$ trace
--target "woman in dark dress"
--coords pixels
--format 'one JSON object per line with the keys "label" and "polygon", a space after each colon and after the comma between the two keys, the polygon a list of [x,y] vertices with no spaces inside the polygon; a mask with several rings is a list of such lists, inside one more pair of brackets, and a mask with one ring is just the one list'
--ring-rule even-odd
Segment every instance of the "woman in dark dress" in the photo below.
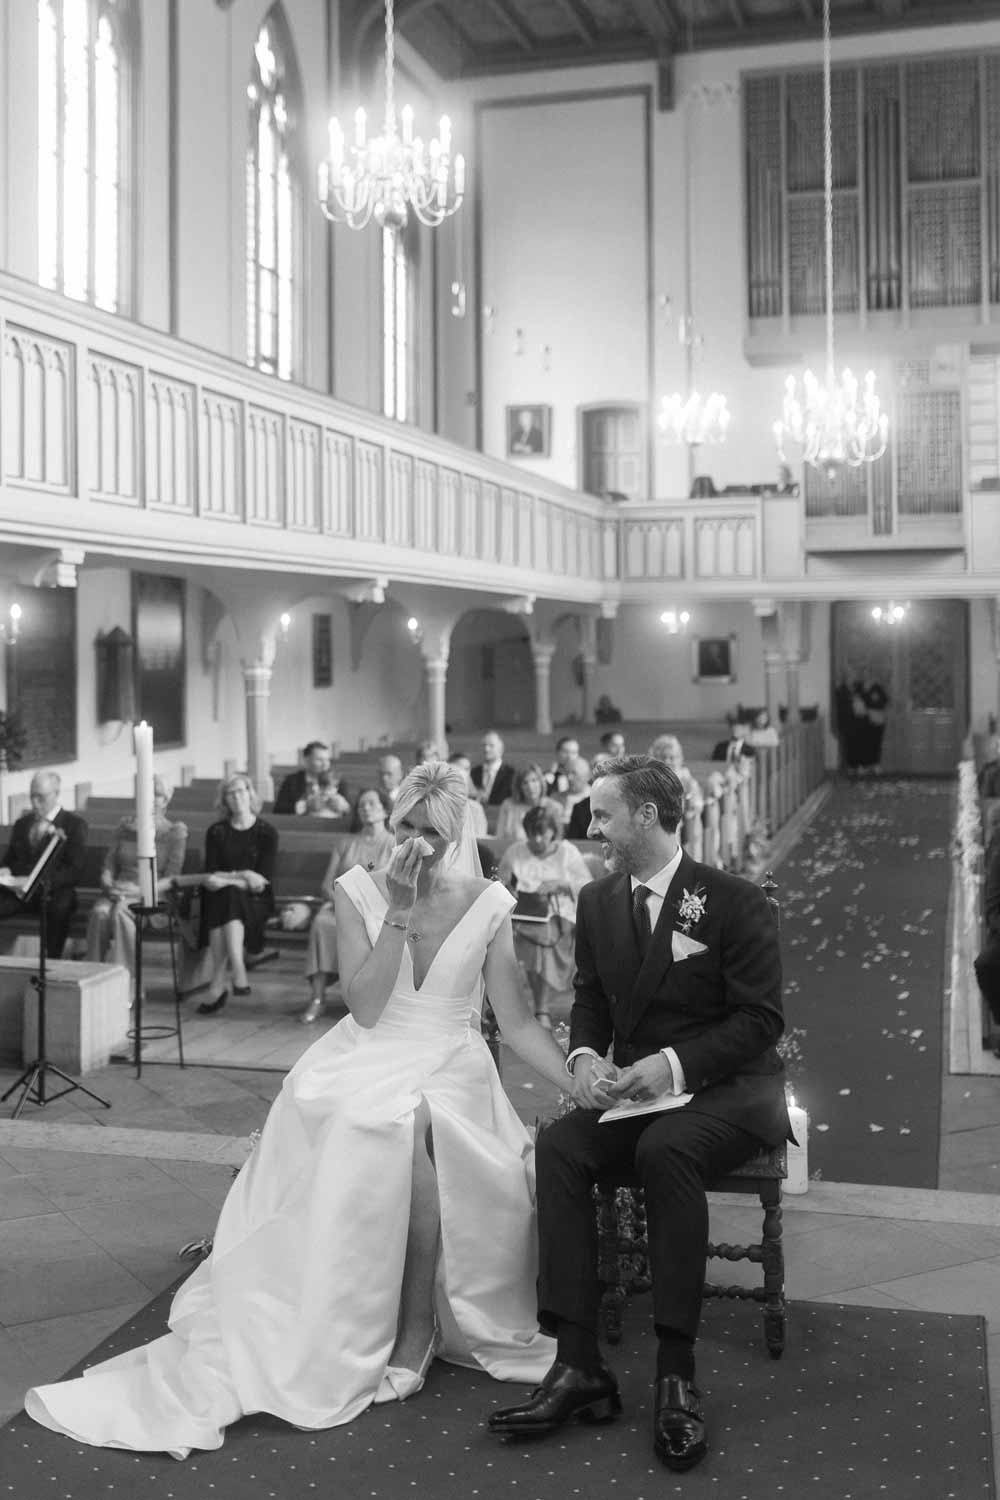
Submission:
{"label": "woman in dark dress", "polygon": [[222,1010],[228,997],[227,968],[231,976],[234,995],[249,994],[244,955],[262,950],[266,922],[274,910],[272,882],[278,843],[277,829],[257,816],[261,804],[247,774],[237,773],[221,784],[218,808],[226,815],[206,831],[204,870],[206,877],[202,884],[202,939],[208,943],[212,959],[211,999],[198,1006],[199,1013],[208,1014]]}

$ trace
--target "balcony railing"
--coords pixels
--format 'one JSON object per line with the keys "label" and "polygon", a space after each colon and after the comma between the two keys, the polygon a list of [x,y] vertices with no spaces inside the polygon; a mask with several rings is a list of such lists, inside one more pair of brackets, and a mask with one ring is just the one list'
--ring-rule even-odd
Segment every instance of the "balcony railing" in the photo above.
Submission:
{"label": "balcony railing", "polygon": [[232,559],[245,565],[352,577],[371,574],[584,601],[628,596],[665,582],[683,582],[691,591],[750,588],[764,577],[764,538],[760,497],[738,496],[707,511],[691,503],[613,508],[605,502],[300,387],[294,387],[160,334],[0,276],[0,410],[0,535],[16,542],[71,544],[126,556]]}

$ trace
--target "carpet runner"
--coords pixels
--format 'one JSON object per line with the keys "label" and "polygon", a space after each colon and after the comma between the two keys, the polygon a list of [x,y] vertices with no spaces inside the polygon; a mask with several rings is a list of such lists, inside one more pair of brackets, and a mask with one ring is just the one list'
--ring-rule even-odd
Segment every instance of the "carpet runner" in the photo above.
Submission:
{"label": "carpet runner", "polygon": [[[483,1425],[490,1410],[518,1399],[524,1389],[437,1362],[421,1395],[404,1405],[372,1407],[349,1426],[304,1433],[272,1418],[247,1418],[230,1428],[222,1449],[177,1462],[169,1457],[84,1447],[34,1424],[23,1413],[0,1432],[0,1466],[6,1494],[81,1500],[100,1495],[192,1500],[312,1500],[321,1495],[351,1500],[481,1500],[652,1499],[665,1496],[696,1500],[876,1500],[994,1500],[994,1487],[983,1322],[980,1318],[820,1303],[792,1307],[785,1357],[773,1362],[764,1351],[755,1308],[713,1303],[705,1312],[698,1365],[713,1446],[704,1464],[687,1475],[671,1475],[651,1451],[650,1381],[654,1358],[647,1298],[639,1298],[627,1311],[623,1343],[608,1356],[621,1383],[625,1415],[606,1428],[573,1425],[544,1441],[524,1442],[494,1439]],[[170,1293],[157,1297],[75,1369],[162,1333]]]}
{"label": "carpet runner", "polygon": [[946,925],[951,873],[949,849],[955,790],[951,781],[886,779],[866,782],[839,782],[778,871],[785,983],[786,1063],[798,1102],[809,1111],[809,1175],[834,1181],[937,1188],[942,1050],[942,1013],[946,980]]}

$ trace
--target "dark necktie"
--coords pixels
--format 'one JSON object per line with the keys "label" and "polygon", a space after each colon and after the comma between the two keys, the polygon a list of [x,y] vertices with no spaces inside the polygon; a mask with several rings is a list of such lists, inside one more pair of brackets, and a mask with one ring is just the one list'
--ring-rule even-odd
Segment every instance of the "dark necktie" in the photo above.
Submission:
{"label": "dark necktie", "polygon": [[653,893],[649,886],[643,885],[638,885],[633,892],[633,918],[638,946],[641,957],[645,958],[651,942],[652,928],[648,902]]}

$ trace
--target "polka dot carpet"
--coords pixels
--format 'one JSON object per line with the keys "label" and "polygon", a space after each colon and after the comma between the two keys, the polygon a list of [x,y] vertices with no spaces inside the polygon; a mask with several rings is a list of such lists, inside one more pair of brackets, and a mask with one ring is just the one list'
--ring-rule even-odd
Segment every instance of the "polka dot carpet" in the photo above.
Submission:
{"label": "polka dot carpet", "polygon": [[781,904],[787,1063],[793,1089],[810,1116],[809,1173],[828,1181],[933,1188],[938,1186],[942,1013],[946,980],[946,929],[951,877],[950,842],[955,790],[951,781],[888,779],[838,783],[777,874]]}
{"label": "polka dot carpet", "polygon": [[[285,1500],[478,1500],[650,1500],[684,1496],[686,1500],[992,1500],[994,1493],[983,1323],[979,1318],[827,1304],[795,1304],[790,1313],[787,1353],[775,1362],[764,1351],[756,1309],[715,1303],[706,1310],[698,1365],[713,1448],[702,1466],[684,1476],[671,1475],[652,1455],[650,1393],[653,1347],[648,1331],[648,1299],[641,1298],[628,1310],[623,1343],[608,1356],[621,1384],[625,1414],[609,1427],[570,1426],[545,1440],[526,1442],[494,1439],[483,1425],[490,1411],[519,1399],[523,1390],[437,1361],[421,1394],[403,1406],[371,1408],[350,1425],[321,1432],[303,1432],[270,1418],[246,1418],[229,1430],[223,1448],[178,1462],[166,1456],[86,1448],[37,1426],[22,1414],[0,1433],[0,1495],[25,1500]],[[109,1339],[91,1357],[100,1358],[160,1334],[170,1296],[165,1292]]]}

